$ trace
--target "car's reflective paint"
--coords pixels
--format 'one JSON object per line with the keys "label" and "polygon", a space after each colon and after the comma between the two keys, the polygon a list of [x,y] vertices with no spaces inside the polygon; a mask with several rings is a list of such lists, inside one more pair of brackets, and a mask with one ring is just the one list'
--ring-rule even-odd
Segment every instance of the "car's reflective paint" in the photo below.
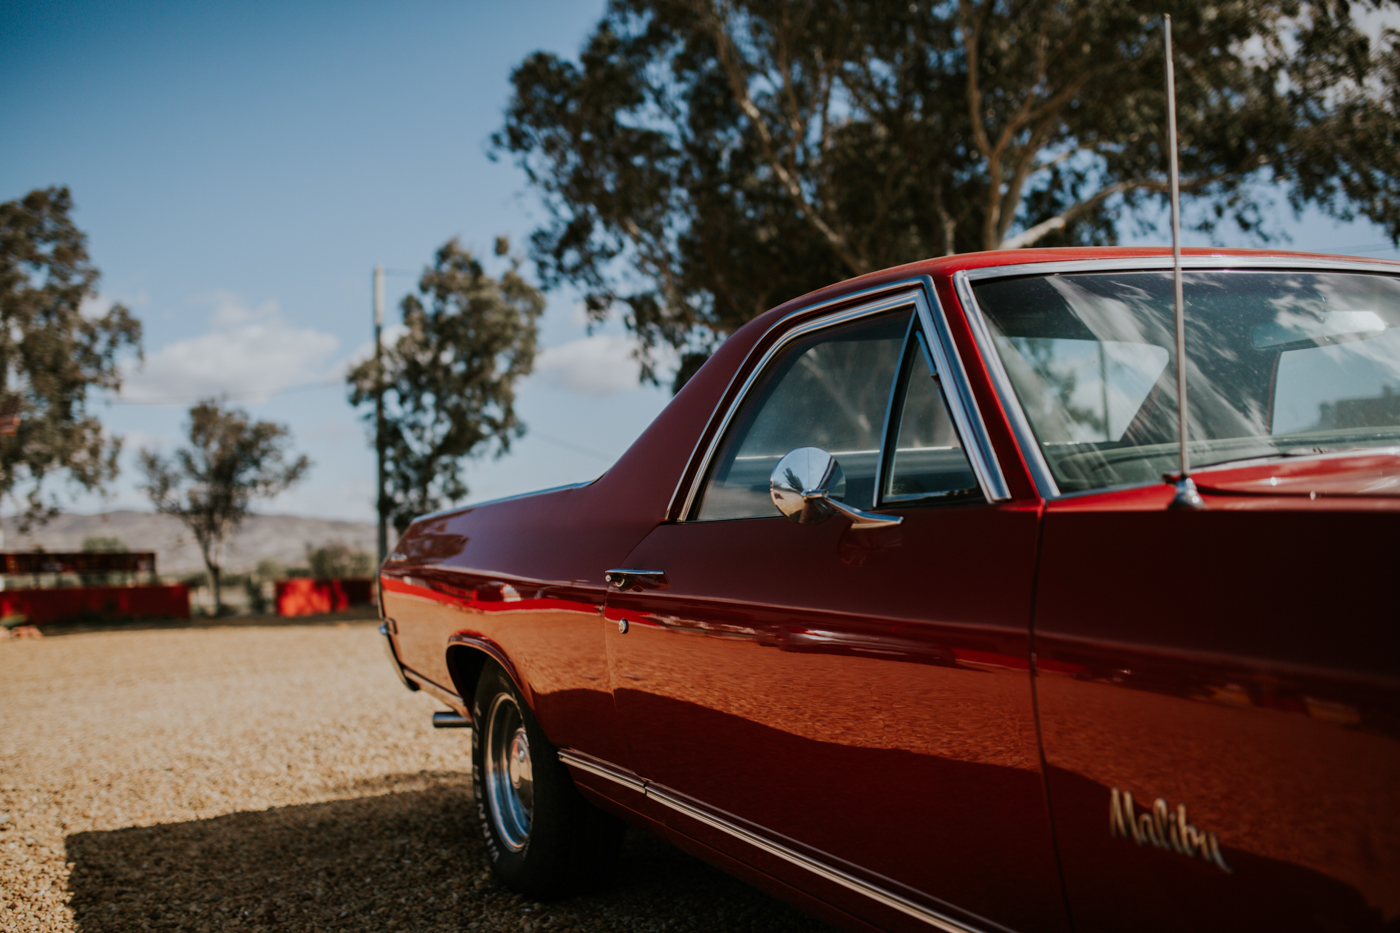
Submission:
{"label": "car's reflective paint", "polygon": [[[956,908],[1018,929],[1062,907],[1039,771],[1030,688],[1026,663],[1037,515],[1034,507],[978,505],[944,510],[908,509],[898,528],[860,532],[837,520],[806,527],[781,518],[671,524],[660,526],[627,557],[631,566],[667,566],[668,590],[609,594],[607,616],[626,611],[652,623],[607,629],[615,700],[626,732],[632,770],[809,849],[828,861],[850,864],[946,913]],[[958,664],[954,651],[977,652],[1003,661],[999,668]],[[792,637],[793,625],[826,633],[818,651]],[[812,818],[829,809],[836,818]]]}
{"label": "car's reflective paint", "polygon": [[[829,920],[854,929],[1384,929],[1400,916],[1400,607],[1394,583],[1400,552],[1400,456],[1393,450],[1233,464],[1197,472],[1205,513],[1167,512],[1168,484],[1042,499],[952,282],[956,271],[1067,260],[1161,260],[1162,250],[1029,251],[950,257],[874,274],[786,303],[735,333],[611,470],[592,484],[438,514],[415,523],[381,571],[385,613],[397,621],[396,649],[409,677],[466,715],[473,655],[500,657],[587,796]],[[687,524],[679,513],[717,422],[764,348],[810,306],[924,275],[931,282],[1012,499],[1005,503],[884,510],[906,516],[901,527],[856,533],[841,519],[804,527],[776,518]],[[1208,860],[1111,832],[1111,802],[1127,793],[1150,824],[1155,800],[1217,838],[1228,873]],[[664,570],[668,588],[618,593],[603,574],[619,567]],[[1271,254],[1304,265],[1320,257]]]}
{"label": "car's reflective paint", "polygon": [[[1329,500],[1279,499],[1268,509],[1259,497],[1210,495],[1206,512],[1165,511],[1166,486],[1056,501],[1045,516],[1035,627],[1036,656],[1082,668],[1070,677],[1043,666],[1035,685],[1061,857],[1077,930],[1117,930],[1131,916],[1134,928],[1377,929],[1400,913],[1400,721],[1400,610],[1395,589],[1397,507],[1341,511]],[[1156,797],[1188,806],[1193,824],[1218,833],[1231,875],[1171,852],[1137,847],[1106,833],[1110,788],[1121,787],[1149,807]],[[1170,892],[1147,911],[1140,898],[1153,891]]]}
{"label": "car's reflective paint", "polygon": [[[1276,497],[1303,496],[1310,498],[1340,496],[1356,499],[1383,499],[1400,497],[1400,448],[1391,447],[1358,452],[1342,452],[1289,460],[1275,459],[1263,462],[1211,468],[1199,474],[1197,486],[1214,493]],[[1375,503],[1375,507],[1384,509],[1389,507],[1384,501]]]}

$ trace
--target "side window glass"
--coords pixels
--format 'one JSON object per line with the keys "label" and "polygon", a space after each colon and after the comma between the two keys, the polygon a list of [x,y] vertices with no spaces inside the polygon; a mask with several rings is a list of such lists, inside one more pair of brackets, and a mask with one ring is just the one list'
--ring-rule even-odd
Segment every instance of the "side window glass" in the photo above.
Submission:
{"label": "side window glass", "polygon": [[980,489],[945,403],[921,336],[917,332],[911,335],[896,397],[896,415],[890,429],[895,442],[890,452],[890,463],[881,499],[886,503],[950,496],[980,496]]}
{"label": "side window glass", "polygon": [[1014,381],[1035,388],[1025,409],[1044,444],[1067,444],[1121,441],[1169,363],[1168,349],[1147,343],[1039,336],[996,337],[997,347]]}
{"label": "side window glass", "polygon": [[1361,340],[1282,351],[1276,372],[1271,435],[1311,431],[1389,428],[1400,424],[1400,328],[1392,325],[1387,332]]}
{"label": "side window glass", "polygon": [[807,446],[821,447],[839,460],[846,479],[845,501],[866,509],[873,504],[880,446],[889,400],[911,314],[907,310],[822,330],[793,342],[771,362],[730,426],[707,481],[696,518],[706,520],[778,516],[769,494],[769,477],[778,460],[792,449]]}

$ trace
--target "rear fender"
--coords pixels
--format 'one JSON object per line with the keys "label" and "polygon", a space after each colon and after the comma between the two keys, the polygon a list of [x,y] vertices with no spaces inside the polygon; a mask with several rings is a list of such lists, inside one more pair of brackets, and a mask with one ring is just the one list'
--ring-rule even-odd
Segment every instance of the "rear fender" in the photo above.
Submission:
{"label": "rear fender", "polygon": [[464,705],[470,710],[481,673],[487,660],[493,660],[503,669],[519,691],[532,711],[537,713],[534,695],[527,681],[522,678],[516,666],[505,652],[497,643],[480,633],[468,632],[458,632],[448,639],[446,663],[456,691],[462,698]]}

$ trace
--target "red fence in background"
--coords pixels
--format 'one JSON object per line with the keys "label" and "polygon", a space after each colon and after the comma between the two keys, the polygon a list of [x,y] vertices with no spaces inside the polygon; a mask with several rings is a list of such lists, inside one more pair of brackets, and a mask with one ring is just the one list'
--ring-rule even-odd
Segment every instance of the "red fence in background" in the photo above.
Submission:
{"label": "red fence in background", "polygon": [[152,552],[40,552],[0,552],[0,572],[12,574],[69,573],[75,574],[124,572],[131,573],[155,573],[156,554]]}
{"label": "red fence in background", "polygon": [[182,584],[171,585],[8,589],[0,592],[0,617],[24,615],[30,624],[41,624],[68,619],[88,617],[119,618],[188,618],[190,614],[188,588]]}
{"label": "red fence in background", "polygon": [[354,605],[372,603],[372,579],[344,579],[318,580],[307,578],[293,578],[276,583],[277,613],[281,616],[293,616],[316,615],[345,610]]}

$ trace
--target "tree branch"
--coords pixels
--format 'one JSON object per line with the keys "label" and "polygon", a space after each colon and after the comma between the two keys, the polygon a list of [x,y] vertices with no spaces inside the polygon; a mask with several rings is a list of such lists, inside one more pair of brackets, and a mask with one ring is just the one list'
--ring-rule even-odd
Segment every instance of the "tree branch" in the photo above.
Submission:
{"label": "tree branch", "polygon": [[1015,164],[1010,182],[1003,197],[1000,211],[1001,215],[996,232],[997,243],[1002,241],[1014,221],[1017,207],[1020,203],[1023,189],[1030,176],[1040,167],[1034,163],[1049,135],[1053,132],[1056,125],[1047,119],[1035,128]]}
{"label": "tree branch", "polygon": [[707,2],[703,17],[716,44],[717,54],[728,80],[735,101],[754,127],[763,149],[765,162],[794,201],[801,207],[803,219],[817,230],[851,271],[859,275],[870,270],[868,264],[852,250],[848,240],[828,224],[805,195],[795,174],[784,165],[762,113],[749,94],[746,77],[736,48],[724,25],[724,14]]}
{"label": "tree branch", "polygon": [[1000,162],[987,134],[984,120],[983,101],[978,73],[980,65],[979,42],[989,5],[977,11],[969,0],[958,0],[967,73],[966,95],[969,117],[974,143],[987,162],[988,182],[987,214],[983,224],[983,237],[986,244],[993,243],[999,218],[1000,196]]}
{"label": "tree branch", "polygon": [[[1070,221],[1093,209],[1112,196],[1131,190],[1156,191],[1166,191],[1169,186],[1165,180],[1153,179],[1133,179],[1108,185],[1089,197],[1076,203],[1061,213],[1038,224],[1012,237],[1003,239],[996,248],[1001,249],[1016,249],[1031,245],[1051,233],[1065,229]],[[1198,187],[1209,183],[1209,179],[1199,179],[1191,187]]]}

